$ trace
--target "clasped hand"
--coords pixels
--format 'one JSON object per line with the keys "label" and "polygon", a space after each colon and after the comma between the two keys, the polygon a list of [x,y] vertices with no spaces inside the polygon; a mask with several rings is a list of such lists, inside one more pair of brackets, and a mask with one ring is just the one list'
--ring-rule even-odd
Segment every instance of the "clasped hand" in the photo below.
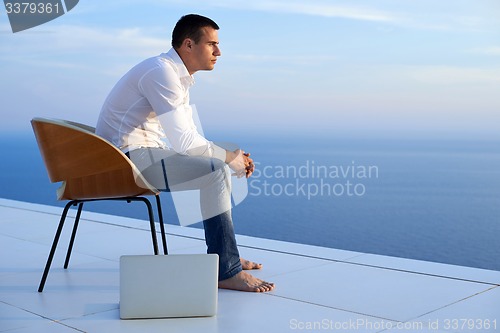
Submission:
{"label": "clasped hand", "polygon": [[239,178],[244,177],[249,178],[252,174],[254,172],[255,166],[252,159],[250,157],[250,153],[246,153],[239,149],[236,150],[230,153],[230,161],[227,163],[234,173],[231,175],[235,175]]}

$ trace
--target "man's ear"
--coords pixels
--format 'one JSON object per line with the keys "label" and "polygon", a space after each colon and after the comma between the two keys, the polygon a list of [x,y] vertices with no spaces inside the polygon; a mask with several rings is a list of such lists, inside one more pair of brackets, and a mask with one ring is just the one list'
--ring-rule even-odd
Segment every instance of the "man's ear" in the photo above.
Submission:
{"label": "man's ear", "polygon": [[182,44],[182,45],[187,51],[191,51],[193,43],[195,43],[189,38],[185,38]]}

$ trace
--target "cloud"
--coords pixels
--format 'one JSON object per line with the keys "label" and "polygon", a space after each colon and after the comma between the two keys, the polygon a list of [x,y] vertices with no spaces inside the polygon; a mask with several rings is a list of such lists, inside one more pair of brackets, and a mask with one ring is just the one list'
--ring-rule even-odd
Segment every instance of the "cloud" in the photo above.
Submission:
{"label": "cloud", "polygon": [[[5,34],[0,37],[0,58],[12,60],[17,59],[46,59],[51,56],[60,58],[72,55],[72,60],[84,57],[99,57],[109,55],[120,55],[130,57],[142,57],[157,54],[169,47],[169,40],[152,36],[150,32],[146,34],[141,28],[100,28],[71,25],[51,26],[50,31],[38,31],[15,34]],[[62,66],[56,60],[52,63]]]}
{"label": "cloud", "polygon": [[16,117],[10,117],[8,122],[0,127],[25,128],[28,119],[38,113],[53,117],[68,117],[93,123],[100,108],[103,99],[117,79],[140,60],[164,51],[169,48],[169,39],[161,37],[160,33],[150,29],[146,31],[138,28],[121,28],[87,27],[76,25],[53,25],[14,34],[12,32],[0,33],[0,71],[2,75],[0,96],[4,102],[5,109],[17,109]]}
{"label": "cloud", "polygon": [[253,54],[235,54],[230,56],[231,58],[238,61],[258,63],[273,64],[277,63],[281,65],[309,65],[314,64],[329,63],[336,60],[336,56],[326,55],[275,55]]}
{"label": "cloud", "polygon": [[468,52],[470,53],[486,55],[491,56],[500,56],[500,46],[492,46],[490,47],[478,48],[470,49]]}
{"label": "cloud", "polygon": [[[331,18],[336,18],[363,21],[383,24],[412,29],[440,31],[496,31],[498,27],[498,21],[492,4],[478,1],[478,5],[470,6],[458,4],[453,0],[443,0],[438,2],[434,0],[396,1],[387,0],[371,1],[354,1],[302,0],[217,0],[209,1],[193,0],[188,3],[198,8],[220,8],[244,11],[258,11],[272,13],[302,15]],[[165,6],[173,4],[185,4],[185,0],[164,0],[160,5]],[[158,5],[157,1],[149,0],[150,5]]]}
{"label": "cloud", "polygon": [[[329,1],[307,0],[289,0],[285,1],[273,0],[256,0],[252,1],[236,0],[217,0],[210,1],[209,5],[206,1],[198,1],[201,6],[206,6],[239,10],[247,10],[262,11],[276,13],[283,13],[298,14],[327,17],[333,17],[353,19],[357,20],[376,21],[392,21],[396,19],[391,13],[367,6],[354,5],[350,4],[333,4]],[[170,3],[184,3],[184,1],[176,0],[171,0]]]}
{"label": "cloud", "polygon": [[467,67],[439,66],[410,66],[406,68],[406,74],[413,79],[427,84],[442,85],[471,84],[475,85],[480,84],[494,84],[498,85],[500,82],[500,68],[489,68]]}
{"label": "cloud", "polygon": [[390,21],[394,21],[396,18],[389,13],[368,7],[363,6],[341,5],[337,5],[329,3],[313,1],[261,1],[254,1],[250,2],[246,2],[250,8],[272,12],[303,14],[316,16],[345,18],[358,20],[375,21],[380,21],[385,22]]}

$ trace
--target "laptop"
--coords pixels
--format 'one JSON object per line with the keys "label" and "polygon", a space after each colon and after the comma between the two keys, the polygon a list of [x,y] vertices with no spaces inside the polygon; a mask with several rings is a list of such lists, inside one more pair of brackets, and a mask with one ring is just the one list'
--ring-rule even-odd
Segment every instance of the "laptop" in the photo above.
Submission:
{"label": "laptop", "polygon": [[120,257],[120,319],[127,319],[166,318],[179,317],[199,317],[216,315],[217,309],[218,287],[218,254],[183,254],[181,255],[125,255]]}

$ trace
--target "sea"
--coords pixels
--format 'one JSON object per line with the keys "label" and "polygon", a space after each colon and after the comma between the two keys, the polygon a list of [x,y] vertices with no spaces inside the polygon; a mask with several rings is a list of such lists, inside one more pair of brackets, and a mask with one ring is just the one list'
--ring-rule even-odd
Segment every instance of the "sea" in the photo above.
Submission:
{"label": "sea", "polygon": [[[233,140],[249,151],[257,167],[255,173],[246,183],[246,197],[232,209],[235,233],[264,238],[362,252],[494,270],[500,270],[500,140],[488,139],[444,139],[319,136],[300,137],[255,135],[238,138],[238,133],[233,133]],[[0,167],[0,197],[10,199],[63,207],[64,203],[56,200],[55,192],[59,184],[51,184],[48,177],[33,134],[27,133],[0,134],[0,141],[3,150]],[[143,207],[136,203],[88,203],[87,210],[143,219],[147,219]],[[181,224],[170,193],[163,193],[161,197],[167,223]],[[201,222],[187,227],[202,228]]]}

